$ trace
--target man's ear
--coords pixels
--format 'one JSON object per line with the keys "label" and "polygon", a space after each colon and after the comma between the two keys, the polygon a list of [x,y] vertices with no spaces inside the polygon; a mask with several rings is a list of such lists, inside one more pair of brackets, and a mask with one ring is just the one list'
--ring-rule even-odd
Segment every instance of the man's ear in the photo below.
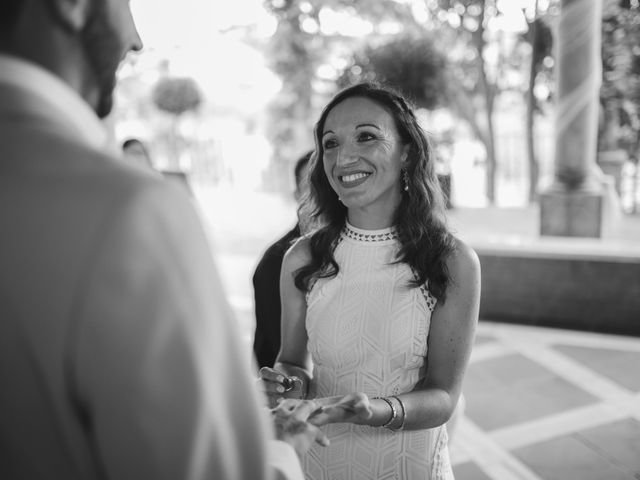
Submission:
{"label": "man's ear", "polygon": [[52,10],[62,24],[68,29],[75,32],[78,32],[83,30],[87,22],[92,0],[48,0]]}

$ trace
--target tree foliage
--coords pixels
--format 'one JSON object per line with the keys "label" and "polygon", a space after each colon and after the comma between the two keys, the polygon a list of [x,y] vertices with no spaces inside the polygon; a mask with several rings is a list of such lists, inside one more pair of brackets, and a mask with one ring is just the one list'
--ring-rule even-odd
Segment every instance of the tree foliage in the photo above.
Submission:
{"label": "tree foliage", "polygon": [[338,80],[338,86],[344,86],[363,81],[375,81],[389,85],[397,89],[419,107],[433,109],[445,103],[447,85],[445,73],[448,67],[446,58],[430,35],[421,35],[410,34],[391,37],[379,45],[372,43],[366,44],[362,51],[355,54],[350,64],[344,71]]}
{"label": "tree foliage", "polygon": [[600,149],[623,148],[636,163],[638,158],[640,127],[640,47],[640,8],[637,3],[623,1],[616,4],[609,4],[603,13],[602,40],[603,79],[600,94],[602,113],[600,125]]}
{"label": "tree foliage", "polygon": [[170,167],[180,169],[179,161],[184,145],[184,141],[178,127],[183,114],[197,111],[202,102],[202,97],[196,82],[192,78],[186,77],[173,77],[167,76],[161,78],[155,85],[152,91],[152,100],[155,106],[161,110],[171,115],[172,119],[170,133],[167,138],[171,153],[169,161]]}
{"label": "tree foliage", "polygon": [[500,54],[489,63],[488,46],[499,39],[490,38],[489,23],[498,16],[499,12],[496,6],[496,0],[437,0],[431,8],[441,38],[449,47],[451,67],[448,78],[450,97],[450,105],[459,117],[467,121],[475,135],[485,146],[486,198],[492,204],[495,200],[495,189],[497,166],[493,112],[496,98],[500,91],[502,75],[505,64],[504,57]]}
{"label": "tree foliage", "polygon": [[[489,203],[494,201],[497,170],[496,136],[493,117],[497,99],[507,90],[521,92],[529,105],[524,126],[531,144],[523,158],[528,158],[531,174],[530,199],[537,188],[537,162],[534,149],[534,114],[544,112],[542,101],[550,100],[554,90],[551,56],[554,39],[551,26],[560,9],[561,1],[536,2],[533,14],[530,6],[522,6],[526,32],[514,37],[492,26],[500,21],[505,3],[501,6],[499,0],[425,0],[421,7],[427,14],[420,17],[408,2],[391,0],[265,0],[265,5],[278,21],[278,28],[267,49],[273,68],[283,81],[283,90],[272,107],[273,121],[271,125],[276,150],[287,144],[297,145],[296,149],[287,153],[285,158],[295,158],[311,139],[311,128],[319,110],[329,96],[346,84],[369,79],[391,84],[403,92],[419,106],[427,108],[445,106],[468,124],[478,140],[485,146],[486,190]],[[638,42],[640,38],[637,1],[621,0],[617,5],[615,19],[604,18],[613,31],[603,36],[605,83],[603,87],[603,99],[617,99],[623,141],[638,150],[638,98],[640,91],[637,80],[640,67]],[[323,28],[329,15],[344,15],[370,24],[369,33],[357,37]],[[545,82],[548,98],[537,97],[532,93]]]}
{"label": "tree foliage", "polygon": [[[312,128],[319,111],[319,106],[326,100],[326,96],[333,94],[337,86],[332,79],[318,89],[323,82],[318,72],[320,67],[330,65],[337,59],[356,49],[362,39],[343,35],[339,32],[323,32],[323,18],[328,15],[347,15],[369,21],[375,27],[384,21],[406,21],[410,12],[408,6],[394,1],[346,0],[264,0],[265,9],[273,15],[277,22],[276,31],[264,49],[270,67],[282,80],[282,89],[269,108],[270,123],[267,132],[274,147],[269,182],[278,188],[278,183],[290,176],[290,164],[313,145]],[[325,89],[325,95],[318,99],[318,90]]]}
{"label": "tree foliage", "polygon": [[535,127],[536,113],[542,113],[541,102],[536,93],[536,85],[540,77],[544,78],[549,86],[551,82],[551,68],[552,62],[545,61],[552,57],[553,37],[552,31],[544,17],[540,16],[538,0],[536,0],[533,7],[533,15],[527,21],[527,32],[522,36],[523,44],[529,46],[527,54],[529,61],[521,63],[528,63],[529,69],[528,81],[525,88],[524,95],[526,105],[525,126],[526,148],[526,156],[529,173],[528,184],[528,199],[530,203],[536,200],[538,192],[538,185],[540,174],[540,167],[537,154],[535,135]]}
{"label": "tree foliage", "polygon": [[152,95],[153,102],[159,109],[175,116],[179,116],[189,111],[195,111],[200,106],[202,99],[199,88],[196,83],[192,78],[184,77],[162,77],[156,84],[153,90]]}

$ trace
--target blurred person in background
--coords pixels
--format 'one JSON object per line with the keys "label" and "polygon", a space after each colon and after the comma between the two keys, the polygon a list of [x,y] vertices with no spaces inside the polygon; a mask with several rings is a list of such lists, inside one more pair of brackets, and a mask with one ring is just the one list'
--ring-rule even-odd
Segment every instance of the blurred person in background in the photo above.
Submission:
{"label": "blurred person in background", "polygon": [[122,149],[125,159],[129,160],[131,163],[153,170],[154,168],[149,152],[143,142],[137,138],[127,138],[122,144]]}
{"label": "blurred person in background", "polygon": [[[298,221],[295,226],[283,236],[267,248],[256,267],[252,280],[254,291],[254,299],[256,324],[253,348],[256,358],[259,367],[273,367],[277,355],[280,348],[281,320],[280,292],[279,283],[282,262],[285,252],[300,236],[300,225]],[[294,197],[297,204],[302,197],[303,185],[303,178],[313,150],[302,155],[296,162],[294,167],[295,185]]]}
{"label": "blurred person in background", "polygon": [[156,170],[153,164],[152,158],[146,145],[139,138],[128,138],[122,144],[122,149],[125,159],[132,164],[137,165],[143,168],[160,174],[170,183],[175,185],[179,188],[184,190],[192,199],[194,195],[190,182],[186,173],[178,170]]}
{"label": "blurred person in background", "polygon": [[99,119],[111,111],[116,69],[127,52],[142,47],[127,0],[3,0],[0,4],[0,213],[3,227],[0,250],[0,479],[193,479],[263,479],[277,474],[300,479],[302,474],[296,453],[300,455],[315,441],[325,441],[318,429],[305,421],[317,405],[313,402],[274,410],[269,421],[258,392],[200,222],[190,200],[179,189],[171,188],[158,176],[123,163]]}
{"label": "blurred person in background", "polygon": [[282,308],[282,345],[274,368],[260,370],[265,389],[272,398],[286,397],[289,405],[293,398],[315,398],[322,407],[310,420],[323,428],[332,443],[327,449],[312,448],[303,461],[307,479],[343,478],[452,479],[445,424],[456,408],[478,321],[480,290],[480,265],[474,251],[450,233],[446,225],[444,203],[430,147],[412,109],[402,97],[388,88],[366,83],[350,87],[337,94],[324,109],[315,128],[316,151],[310,166],[310,196],[301,207],[317,221],[317,227],[294,244],[284,257],[281,280]]}

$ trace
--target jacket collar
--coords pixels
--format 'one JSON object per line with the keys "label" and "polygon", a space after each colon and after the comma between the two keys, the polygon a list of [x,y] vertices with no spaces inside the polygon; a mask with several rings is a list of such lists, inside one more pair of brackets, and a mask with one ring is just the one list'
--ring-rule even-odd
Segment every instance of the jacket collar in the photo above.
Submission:
{"label": "jacket collar", "polygon": [[109,137],[104,125],[86,102],[72,89],[58,77],[36,64],[11,56],[0,54],[0,116],[7,117],[17,121],[45,121],[53,128],[95,149],[104,149],[109,147]]}

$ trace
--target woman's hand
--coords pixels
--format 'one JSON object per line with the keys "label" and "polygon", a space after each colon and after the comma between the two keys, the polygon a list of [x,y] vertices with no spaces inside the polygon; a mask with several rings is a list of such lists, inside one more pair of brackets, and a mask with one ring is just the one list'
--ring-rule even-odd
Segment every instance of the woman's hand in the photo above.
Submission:
{"label": "woman's hand", "polygon": [[277,406],[280,399],[302,399],[305,397],[304,392],[304,383],[302,379],[296,376],[289,376],[284,373],[269,367],[261,367],[259,374],[264,387],[264,391],[269,401],[269,408],[273,408]]}
{"label": "woman's hand", "polygon": [[368,420],[372,417],[372,410],[370,401],[367,395],[361,392],[357,392],[343,396],[327,397],[314,399],[320,408],[309,418],[309,422],[316,426],[320,426],[331,423],[350,423],[364,425],[368,424]]}
{"label": "woman's hand", "polygon": [[329,441],[319,428],[310,422],[310,418],[319,408],[318,402],[311,400],[300,400],[289,399],[280,401],[277,407],[270,410],[273,416],[276,433],[276,438],[285,441],[293,446],[300,459],[304,455],[313,444],[317,443],[323,446],[329,445]]}

